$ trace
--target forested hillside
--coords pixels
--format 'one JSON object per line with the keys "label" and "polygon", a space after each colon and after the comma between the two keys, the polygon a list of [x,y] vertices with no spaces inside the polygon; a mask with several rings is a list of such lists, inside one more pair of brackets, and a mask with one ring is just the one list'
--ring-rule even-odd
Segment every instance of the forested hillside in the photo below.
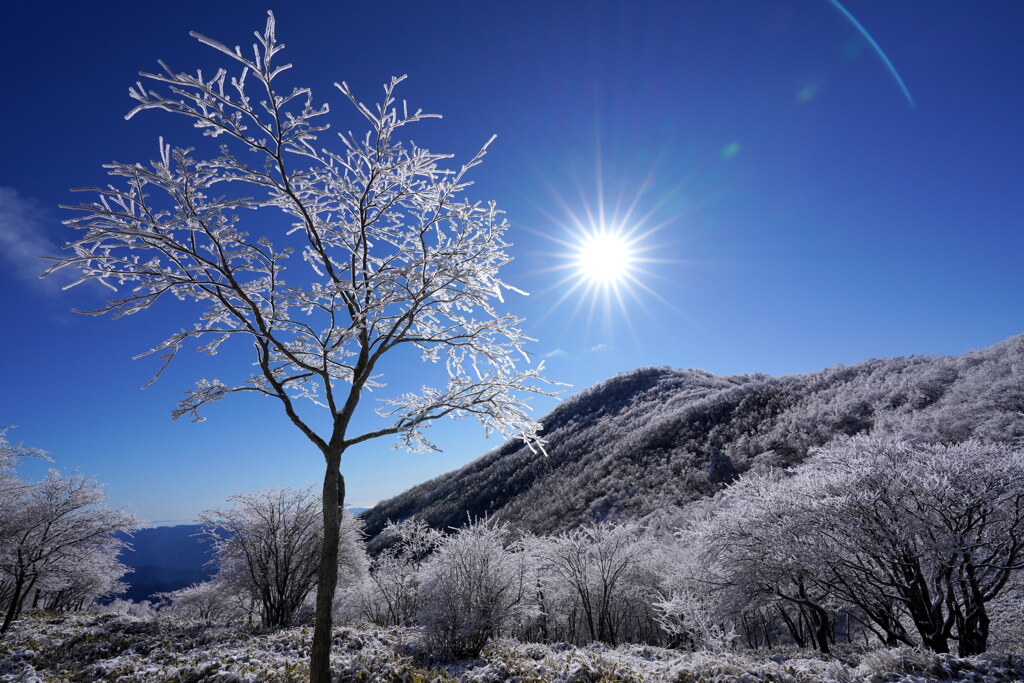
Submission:
{"label": "forested hillside", "polygon": [[363,514],[370,536],[377,534],[389,520],[397,521],[416,515],[438,529],[463,525],[468,518],[488,514],[537,533],[552,534],[593,520],[646,518],[685,506],[714,493],[742,472],[794,465],[804,461],[810,449],[849,435],[903,436],[929,442],[956,443],[972,437],[985,441],[1012,441],[1024,438],[1024,334],[987,348],[957,356],[874,359],[852,366],[839,366],[808,374],[776,377],[757,374],[721,377],[702,371],[646,368],[614,377],[570,398],[543,419],[549,456],[535,456],[520,442],[511,441],[466,466],[418,486]]}

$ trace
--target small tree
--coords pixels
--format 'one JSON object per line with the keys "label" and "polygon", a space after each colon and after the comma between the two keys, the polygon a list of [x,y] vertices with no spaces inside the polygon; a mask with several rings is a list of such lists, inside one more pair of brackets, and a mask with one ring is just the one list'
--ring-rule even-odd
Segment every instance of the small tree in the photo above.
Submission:
{"label": "small tree", "polygon": [[280,627],[291,625],[294,614],[315,586],[322,540],[320,504],[310,490],[296,491],[283,488],[250,494],[237,494],[229,498],[230,508],[204,511],[199,518],[204,524],[203,535],[214,544],[214,557],[222,589],[232,586],[234,592],[248,595],[259,605],[263,626]]}
{"label": "small tree", "polygon": [[[321,501],[310,489],[295,490],[283,487],[251,494],[236,494],[229,499],[232,505],[227,509],[203,511],[200,519],[205,525],[202,533],[213,542],[220,588],[249,596],[259,606],[263,625],[275,627],[289,626],[308,596],[316,586],[323,539]],[[339,560],[346,571],[346,580],[353,581],[365,574],[367,562],[357,519],[345,513],[340,525]]]}
{"label": "small tree", "polygon": [[649,595],[654,588],[655,543],[638,524],[618,524],[605,522],[585,526],[554,537],[540,537],[528,539],[529,550],[537,559],[544,591],[549,593],[565,590],[574,597],[590,640],[596,640],[615,645],[631,626],[639,626],[638,621],[654,621],[654,613],[649,613]]}
{"label": "small tree", "polygon": [[364,617],[382,626],[404,626],[412,624],[420,606],[420,571],[428,556],[443,541],[444,535],[414,516],[397,524],[389,523],[379,536],[390,540],[390,545],[373,558],[368,578],[368,583],[360,593],[361,611]]}
{"label": "small tree", "polygon": [[720,593],[710,590],[705,577],[706,572],[693,548],[684,543],[681,533],[674,537],[662,537],[656,573],[658,586],[651,596],[657,622],[668,638],[668,644],[673,647],[686,647],[694,651],[701,650],[721,651],[731,647],[738,638],[733,626],[728,618],[728,608]]}
{"label": "small tree", "polygon": [[216,577],[208,581],[199,583],[174,591],[154,594],[161,606],[159,614],[202,621],[208,624],[238,620],[250,615],[250,603],[245,597],[238,594],[233,586],[226,585],[220,578]]}
{"label": "small tree", "polygon": [[766,604],[774,608],[795,643],[801,647],[812,645],[829,654],[833,620],[829,606],[830,588],[816,579],[822,576],[819,554],[813,549],[817,543],[816,528],[806,517],[795,513],[802,504],[815,505],[814,496],[797,489],[785,474],[776,472],[766,476],[749,475],[740,479],[726,491],[724,504],[709,518],[691,525],[683,539],[685,545],[692,547],[697,556],[693,564],[702,569],[692,577],[721,603],[732,603],[732,613],[737,614],[747,606]]}
{"label": "small tree", "polygon": [[[196,159],[189,150],[160,145],[160,158],[149,165],[116,162],[106,166],[119,185],[93,189],[97,200],[77,207],[83,215],[66,222],[84,233],[69,246],[75,253],[53,266],[79,268],[82,279],[129,289],[93,314],[136,314],[169,295],[204,307],[194,327],[175,332],[154,350],[168,363],[188,340],[204,341],[200,349],[213,355],[228,338],[248,339],[257,371],[249,379],[234,383],[201,379],[172,415],[199,418],[200,407],[236,392],[255,392],[277,400],[289,419],[321,453],[326,466],[322,492],[324,541],[320,561],[310,679],[324,683],[330,679],[331,606],[337,580],[338,528],[345,493],[340,460],[349,447],[391,434],[413,449],[431,448],[422,431],[437,418],[473,416],[487,429],[535,443],[539,429],[519,392],[539,392],[540,367],[524,370],[516,366],[526,340],[515,317],[498,313],[493,304],[508,286],[497,277],[507,261],[506,222],[494,205],[462,200],[467,171],[481,162],[487,146],[456,172],[441,168],[448,156],[403,143],[397,137],[401,127],[435,116],[397,106],[393,93],[402,78],[393,78],[385,87],[384,101],[373,110],[357,100],[345,82],[337,86],[370,126],[366,135],[341,134],[334,149],[321,147],[328,105],[315,105],[308,89],[282,90],[277,82],[290,65],[278,63],[280,51],[272,13],[250,56],[197,33],[191,35],[226,58],[238,75],[219,69],[211,75],[179,73],[162,64],[162,73],[142,75],[165,89],[162,93],[139,84],[129,92],[138,104],[128,117],[151,108],[185,116],[205,135],[225,140],[214,159]],[[377,412],[386,420],[378,429],[356,430],[354,420],[365,388],[383,386],[383,361],[405,348],[417,349],[425,361],[445,361],[447,383],[385,398]],[[296,404],[307,398],[328,411],[328,428],[319,431]],[[254,209],[268,218],[261,235],[249,215]]]}

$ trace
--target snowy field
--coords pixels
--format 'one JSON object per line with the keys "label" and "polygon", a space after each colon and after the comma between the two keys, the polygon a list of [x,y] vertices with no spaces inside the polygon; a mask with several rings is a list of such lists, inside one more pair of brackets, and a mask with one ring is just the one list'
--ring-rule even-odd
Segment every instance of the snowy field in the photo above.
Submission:
{"label": "snowy field", "polygon": [[[418,635],[414,629],[337,628],[332,659],[338,681],[463,681],[467,682],[536,681],[565,683],[591,681],[915,681],[934,680],[1007,681],[1024,679],[1024,657],[989,654],[970,658],[925,653],[907,649],[877,651],[825,659],[804,652],[764,659],[735,654],[686,653],[655,647],[630,645],[618,647],[523,644],[510,640],[494,640],[484,649],[481,658],[452,665],[433,665],[417,645]],[[43,614],[24,618],[0,644],[0,680],[27,683],[58,681],[117,681],[125,683],[148,681],[249,683],[306,681],[310,628],[304,627],[268,632],[205,625],[181,620],[146,619],[114,614],[71,615]]]}

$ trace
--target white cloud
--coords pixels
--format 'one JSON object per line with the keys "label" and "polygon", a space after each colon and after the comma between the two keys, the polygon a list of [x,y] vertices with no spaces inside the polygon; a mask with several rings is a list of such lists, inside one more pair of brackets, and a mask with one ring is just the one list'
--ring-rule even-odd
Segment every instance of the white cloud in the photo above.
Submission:
{"label": "white cloud", "polygon": [[602,343],[590,347],[589,351],[592,353],[595,353],[604,351],[609,349],[609,345]]}
{"label": "white cloud", "polygon": [[0,262],[4,263],[7,271],[34,285],[48,289],[55,288],[59,283],[49,278],[40,281],[40,276],[49,265],[41,256],[55,256],[59,249],[46,237],[44,225],[51,220],[35,200],[19,196],[15,189],[7,187],[0,187]]}
{"label": "white cloud", "polygon": [[545,358],[567,357],[570,355],[565,350],[560,348],[557,348],[541,355]]}

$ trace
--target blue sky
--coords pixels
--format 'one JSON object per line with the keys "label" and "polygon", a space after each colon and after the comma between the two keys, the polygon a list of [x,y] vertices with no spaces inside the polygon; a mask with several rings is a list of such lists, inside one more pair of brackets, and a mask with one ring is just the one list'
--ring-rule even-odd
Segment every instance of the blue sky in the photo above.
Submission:
{"label": "blue sky", "polygon": [[[400,93],[414,106],[445,115],[411,132],[417,143],[467,159],[495,132],[499,136],[474,178],[473,198],[495,200],[508,213],[515,245],[504,278],[532,295],[507,299],[507,310],[522,316],[551,377],[580,390],[615,373],[650,364],[702,368],[721,374],[756,371],[785,375],[893,355],[957,353],[995,343],[1024,329],[1024,201],[1020,187],[1024,174],[1024,4],[1015,1],[849,0],[844,4],[889,58],[896,74],[854,24],[828,0],[725,0],[718,2],[489,2],[291,3],[281,7],[249,2],[19,3],[5,9],[0,125],[5,133],[0,178],[0,378],[0,424],[20,425],[10,436],[52,452],[59,463],[106,481],[111,500],[154,522],[188,520],[235,492],[320,481],[323,462],[270,401],[238,398],[213,406],[205,423],[171,422],[168,412],[195,379],[247,361],[244,352],[185,356],[153,386],[139,390],[157,368],[155,359],[132,360],[189,319],[190,309],[169,304],[121,321],[72,314],[71,309],[99,305],[102,293],[87,287],[62,293],[59,281],[39,281],[36,255],[53,252],[71,237],[61,205],[80,200],[68,188],[105,182],[102,163],[153,159],[158,135],[185,147],[197,140],[188,125],[165,114],[146,113],[126,122],[128,87],[161,58],[180,71],[214,67],[214,54],[188,37],[192,29],[232,45],[247,45],[273,8],[293,80],[331,104],[336,128],[360,125],[331,83],[344,80],[371,103],[390,75],[410,74]],[[410,455],[374,441],[345,456],[350,503],[369,504],[469,461],[493,446],[474,423],[440,424],[432,433],[444,454]],[[563,281],[581,216],[626,217],[624,227],[640,236],[637,284],[614,302],[592,301]]]}

